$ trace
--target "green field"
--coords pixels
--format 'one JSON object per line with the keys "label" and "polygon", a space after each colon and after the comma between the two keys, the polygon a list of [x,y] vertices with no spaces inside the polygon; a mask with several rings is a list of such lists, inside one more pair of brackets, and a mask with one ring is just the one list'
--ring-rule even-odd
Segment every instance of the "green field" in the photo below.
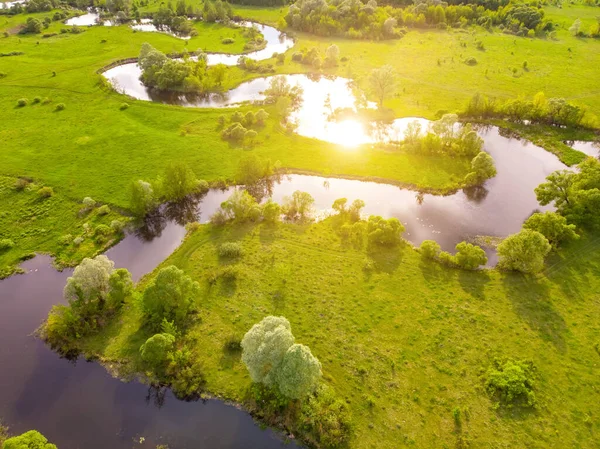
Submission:
{"label": "green field", "polygon": [[[491,270],[473,272],[457,270],[426,261],[409,245],[373,252],[347,246],[332,229],[333,219],[315,224],[229,225],[221,229],[202,224],[162,266],[174,264],[201,283],[200,318],[185,337],[206,377],[206,392],[243,403],[251,382],[242,361],[223,350],[227,341],[240,338],[255,323],[270,314],[288,317],[297,341],[308,345],[323,364],[324,382],[349,404],[355,429],[351,448],[598,448],[600,401],[598,396],[600,255],[598,238],[591,234],[551,255],[544,273],[533,277]],[[264,106],[271,115],[251,146],[234,145],[222,139],[218,116],[232,114],[234,109],[193,109],[134,100],[109,89],[98,71],[117,60],[136,57],[145,42],[166,53],[197,51],[242,53],[246,41],[241,30],[219,24],[195,23],[199,35],[187,41],[161,33],[132,31],[128,26],[84,27],[81,34],[61,33],[67,26],[54,22],[40,35],[16,34],[28,17],[44,18],[52,13],[0,16],[0,53],[23,52],[16,56],[0,56],[0,240],[11,239],[15,246],[0,253],[0,277],[11,274],[22,260],[37,252],[55,255],[57,266],[72,265],[107,248],[123,235],[119,232],[102,235],[114,220],[128,221],[129,187],[133,180],[155,181],[171,163],[188,164],[198,179],[235,181],[240,161],[249,154],[276,162],[289,171],[382,181],[440,194],[456,188],[470,170],[469,159],[411,154],[368,145],[349,149],[285,131],[273,106]],[[281,65],[271,58],[275,73],[306,73],[313,69],[291,60],[293,52],[318,46],[322,54],[335,42],[344,61],[322,73],[352,78],[367,92],[370,71],[386,64],[392,65],[400,82],[397,93],[383,103],[397,117],[417,116],[434,119],[447,112],[459,112],[476,92],[504,100],[545,92],[547,97],[561,97],[587,108],[586,130],[510,124],[505,126],[573,164],[582,156],[563,141],[598,139],[600,108],[600,39],[574,38],[567,30],[577,17],[588,27],[600,13],[598,6],[545,7],[546,14],[562,25],[555,39],[523,38],[477,28],[445,30],[410,30],[402,39],[376,42],[295,34],[296,44]],[[86,353],[129,374],[143,371],[138,348],[150,336],[141,326],[140,303],[133,301],[100,333],[81,341]],[[540,406],[533,411],[497,409],[485,392],[481,375],[497,357],[533,361],[537,369],[535,390]],[[238,240],[244,249],[236,281],[208,282],[226,264],[216,255],[219,244]],[[236,15],[277,26],[287,9],[235,6]],[[224,89],[262,75],[228,67]],[[85,196],[110,206],[109,214],[81,210]],[[44,199],[37,192],[41,186],[51,187],[55,195]],[[14,187],[20,176],[32,181],[22,192]],[[159,8],[158,0],[141,9],[144,15]],[[452,410],[461,409],[462,424],[457,426]],[[243,105],[240,112],[257,111],[259,106]],[[474,56],[478,63],[471,67],[462,61]],[[234,38],[234,44],[223,44],[223,38]]]}
{"label": "green field", "polygon": [[[175,264],[200,283],[199,320],[185,336],[207,377],[207,391],[229,399],[242,400],[251,381],[241,360],[228,354],[223,345],[233,336],[239,338],[255,323],[270,314],[289,318],[296,340],[307,345],[323,364],[324,381],[350,404],[356,431],[351,448],[455,447],[460,436],[472,441],[469,447],[596,448],[600,407],[595,386],[600,355],[594,347],[600,340],[600,328],[597,317],[600,259],[597,239],[584,239],[552,257],[546,272],[537,278],[491,271],[471,272],[449,269],[425,260],[410,246],[373,252],[351,248],[340,240],[329,221],[308,225],[233,225],[220,230],[206,224],[192,234],[162,266]],[[540,405],[535,411],[493,409],[493,401],[486,395],[480,376],[496,357],[533,360],[539,374],[534,389]],[[150,336],[140,328],[141,312],[134,302],[104,332],[84,342],[85,350],[109,363],[126,361],[121,372],[140,371],[139,346]],[[216,255],[220,243],[237,240],[244,248],[236,281],[220,280],[212,286],[207,279],[225,263]],[[457,407],[469,412],[460,432],[456,429],[451,410]],[[364,271],[367,259],[374,261],[374,271]]]}

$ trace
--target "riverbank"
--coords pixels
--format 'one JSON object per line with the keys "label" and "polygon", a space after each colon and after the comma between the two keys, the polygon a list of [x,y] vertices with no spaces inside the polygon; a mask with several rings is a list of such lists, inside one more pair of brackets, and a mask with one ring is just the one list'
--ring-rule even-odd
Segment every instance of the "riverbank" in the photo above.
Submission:
{"label": "riverbank", "polygon": [[[559,447],[574,439],[583,447],[590,447],[593,437],[577,431],[577,425],[560,411],[565,408],[598,414],[598,401],[585,391],[567,388],[572,371],[577,371],[578,383],[592,382],[596,356],[593,346],[598,325],[587,312],[600,281],[585,274],[600,268],[596,239],[585,238],[552,256],[551,267],[543,276],[531,278],[497,271],[470,272],[454,270],[424,260],[409,246],[370,252],[343,243],[328,221],[310,225],[281,224],[274,228],[267,225],[234,225],[219,229],[206,225],[193,232],[161,266],[176,265],[201,284],[200,318],[186,334],[185,341],[194,349],[194,358],[203,365],[207,392],[243,403],[251,380],[237,355],[227,354],[225,342],[241,337],[250,326],[268,314],[287,316],[298,340],[308,345],[322,362],[325,382],[350,404],[356,434],[351,447],[397,447],[397,440],[411,440],[421,448],[455,444],[458,437],[465,434],[477,445],[491,444],[499,438],[511,445],[532,444],[541,441],[551,447]],[[499,413],[480,386],[479,375],[497,356],[532,360],[538,371],[535,393],[544,406],[532,414],[517,410]],[[109,360],[120,360],[129,372],[142,371],[138,348],[147,336],[143,331],[139,307],[132,303],[99,335],[83,340],[83,352]],[[228,265],[216,255],[221,242],[239,241],[243,256],[235,266],[238,274],[233,281],[218,278],[214,285],[210,275]],[[451,412],[454,407],[469,411],[469,419],[457,435]],[[551,419],[556,432],[551,435],[539,430],[540,423]],[[425,433],[424,427],[438,431]]]}

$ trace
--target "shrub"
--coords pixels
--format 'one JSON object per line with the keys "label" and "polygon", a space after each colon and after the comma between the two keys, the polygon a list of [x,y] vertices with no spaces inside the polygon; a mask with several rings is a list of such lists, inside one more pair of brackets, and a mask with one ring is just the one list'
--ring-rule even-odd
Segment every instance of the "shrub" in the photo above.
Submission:
{"label": "shrub", "polygon": [[458,266],[465,269],[472,270],[477,269],[478,267],[487,263],[487,256],[485,252],[481,247],[465,242],[461,242],[456,245],[457,252],[455,256],[455,261]]}
{"label": "shrub", "polygon": [[15,190],[19,191],[23,191],[30,183],[27,179],[22,178],[18,178],[15,182]]}
{"label": "shrub", "polygon": [[534,213],[523,223],[523,228],[539,232],[547,239],[552,246],[556,247],[562,240],[575,239],[579,238],[574,224],[568,224],[566,218],[555,212],[546,212],[544,213]]}
{"label": "shrub", "polygon": [[57,449],[56,445],[49,443],[47,439],[40,433],[34,430],[31,430],[21,435],[9,438],[5,441],[2,447],[4,449]]}
{"label": "shrub", "polygon": [[104,216],[110,213],[110,209],[108,205],[102,205],[99,209],[98,207],[97,214],[100,216]]}
{"label": "shrub", "polygon": [[496,407],[501,405],[510,408],[515,406],[528,407],[536,407],[536,398],[533,390],[534,386],[535,370],[533,363],[524,361],[517,361],[509,359],[504,361],[495,360],[484,376],[485,386],[487,392],[494,399],[498,401]]}
{"label": "shrub", "polygon": [[146,340],[146,341],[140,348],[140,355],[143,361],[152,369],[160,375],[162,374],[166,366],[168,352],[170,352],[174,345],[175,341],[175,337],[168,333],[162,333],[160,334],[156,334]]}
{"label": "shrub", "polygon": [[43,199],[52,197],[54,194],[54,192],[52,188],[50,187],[41,187],[37,192],[38,196]]}
{"label": "shrub", "polygon": [[127,103],[122,103],[119,108],[121,111],[125,110],[129,108],[129,104]]}
{"label": "shrub", "polygon": [[126,224],[123,221],[119,220],[112,220],[110,226],[112,230],[116,233],[119,233],[123,232],[124,229]]}
{"label": "shrub", "polygon": [[291,197],[284,197],[282,209],[288,219],[297,219],[302,220],[311,216],[313,211],[314,198],[306,192],[299,191],[295,191]]}
{"label": "shrub", "polygon": [[17,100],[17,106],[20,107],[25,107],[29,102],[29,100],[25,98],[22,98]]}
{"label": "shrub", "polygon": [[251,126],[255,123],[256,119],[255,115],[252,111],[248,111],[244,117],[244,123],[247,127]]}
{"label": "shrub", "polygon": [[181,328],[188,318],[190,313],[195,309],[195,302],[200,292],[199,284],[194,281],[181,270],[174,266],[169,266],[161,269],[155,279],[153,279],[145,290],[142,297],[142,307],[145,319],[151,328],[155,329],[159,329],[163,319],[170,321]]}
{"label": "shrub", "polygon": [[241,245],[237,242],[228,242],[221,244],[218,251],[219,257],[226,258],[236,258],[241,257],[242,251]]}
{"label": "shrub", "polygon": [[61,111],[65,109],[65,104],[63,103],[58,103],[55,107],[55,111]]}
{"label": "shrub", "polygon": [[104,224],[99,224],[95,229],[94,234],[97,236],[105,237],[111,235],[112,233],[112,229],[108,226]]}
{"label": "shrub", "polygon": [[255,115],[256,123],[261,126],[264,125],[269,116],[269,115],[264,109],[260,109]]}
{"label": "shrub", "polygon": [[41,97],[37,96],[35,97],[34,98],[32,102],[33,104],[37,104],[41,102]]}
{"label": "shrub", "polygon": [[85,197],[82,201],[83,206],[84,204],[85,209],[90,210],[94,208],[97,202],[90,197]]}
{"label": "shrub", "polygon": [[424,240],[420,246],[421,254],[424,258],[429,259],[436,259],[439,255],[441,250],[440,245],[436,242],[432,240]]}
{"label": "shrub", "polygon": [[477,59],[474,57],[469,57],[464,60],[464,63],[470,66],[474,66],[475,65],[478,63]]}
{"label": "shrub", "polygon": [[235,43],[235,40],[232,38],[226,38],[222,39],[222,44],[226,44],[227,45]]}
{"label": "shrub", "polygon": [[401,236],[405,229],[398,219],[392,218],[386,220],[379,216],[370,216],[367,223],[368,241],[370,245],[390,246],[394,246],[400,243],[401,239]]}
{"label": "shrub", "polygon": [[8,239],[0,239],[0,252],[6,251],[11,249],[14,247],[14,243],[12,240]]}
{"label": "shrub", "polygon": [[130,186],[130,208],[136,217],[142,217],[156,207],[156,201],[154,191],[151,184],[142,180],[132,182]]}
{"label": "shrub", "polygon": [[77,246],[81,245],[82,242],[83,244],[84,238],[80,236],[73,239],[73,245],[77,247]]}
{"label": "shrub", "polygon": [[72,242],[73,238],[71,234],[67,234],[62,236],[58,239],[58,243],[63,246],[67,246]]}
{"label": "shrub", "polygon": [[229,219],[229,217],[227,213],[221,209],[218,209],[210,218],[211,225],[212,224],[216,226],[221,226],[225,224]]}
{"label": "shrub", "polygon": [[270,223],[275,223],[279,221],[281,216],[281,208],[279,204],[275,202],[270,198],[263,206],[262,212],[264,221]]}
{"label": "shrub", "polygon": [[319,447],[324,447],[333,448],[346,446],[352,434],[352,424],[350,411],[348,406],[343,400],[336,398],[332,390],[323,386],[318,390],[316,394],[309,397],[308,401],[303,402],[299,419],[300,426],[311,435],[314,440],[319,443]]}

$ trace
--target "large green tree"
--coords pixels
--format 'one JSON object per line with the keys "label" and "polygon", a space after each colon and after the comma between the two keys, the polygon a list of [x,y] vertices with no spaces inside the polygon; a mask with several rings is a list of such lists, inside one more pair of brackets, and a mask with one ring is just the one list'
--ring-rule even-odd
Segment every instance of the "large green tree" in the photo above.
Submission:
{"label": "large green tree", "polygon": [[58,449],[55,445],[48,442],[47,438],[37,431],[31,430],[21,435],[9,438],[3,443],[2,449]]}
{"label": "large green tree", "polygon": [[539,232],[528,229],[523,229],[518,233],[509,236],[499,244],[497,250],[499,257],[499,266],[505,269],[519,271],[525,273],[535,273],[541,271],[544,266],[544,259],[550,250],[551,246],[547,239]]}
{"label": "large green tree", "polygon": [[322,375],[321,364],[317,358],[313,356],[309,348],[300,344],[293,344],[286,352],[276,374],[278,389],[285,396],[292,399],[300,399],[315,391]]}
{"label": "large green tree", "polygon": [[573,224],[568,224],[566,218],[555,212],[549,212],[542,213],[535,213],[528,218],[523,224],[523,228],[537,231],[546,237],[552,246],[557,246],[562,240],[571,239],[575,239],[579,237],[576,232],[576,226]]}

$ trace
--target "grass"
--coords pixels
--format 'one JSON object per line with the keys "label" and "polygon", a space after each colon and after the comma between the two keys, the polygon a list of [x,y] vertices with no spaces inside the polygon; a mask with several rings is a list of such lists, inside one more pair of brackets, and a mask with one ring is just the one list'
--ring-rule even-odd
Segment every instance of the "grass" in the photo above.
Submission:
{"label": "grass", "polygon": [[[324,381],[350,404],[356,431],[350,448],[459,447],[467,439],[476,447],[529,447],[533,448],[596,447],[600,404],[592,386],[597,382],[599,356],[594,347],[600,338],[600,327],[593,311],[598,307],[600,256],[598,238],[585,238],[553,256],[545,273],[535,278],[495,271],[465,272],[424,261],[410,245],[371,252],[346,245],[332,229],[333,219],[315,224],[247,225],[228,226],[219,230],[205,224],[189,236],[179,249],[161,265],[176,265],[200,283],[202,291],[198,301],[201,318],[184,337],[205,369],[208,392],[234,400],[242,401],[251,381],[239,357],[224,348],[234,335],[240,338],[253,324],[270,314],[288,317],[297,341],[307,345],[323,364]],[[484,391],[481,375],[497,356],[534,361],[538,375],[534,390],[541,407],[533,411],[498,409]],[[148,336],[140,327],[140,312],[134,302],[105,331],[83,343],[88,353],[97,355],[106,362],[125,361],[125,371],[140,371],[139,347]],[[214,272],[231,263],[218,258],[218,247],[228,241],[238,242],[242,249],[237,280],[208,283]],[[454,415],[457,408],[463,411],[459,426]]]}
{"label": "grass", "polygon": [[[15,186],[16,178],[0,176],[0,240],[9,239],[14,243],[14,247],[0,252],[0,279],[14,273],[19,263],[37,253],[46,253],[55,256],[55,262],[58,267],[76,265],[84,258],[100,253],[121,237],[115,232],[105,237],[95,235],[94,231],[99,224],[110,225],[112,220],[128,221],[112,210],[108,215],[99,215],[97,210],[86,213],[80,213],[82,205],[67,198],[58,191],[51,198],[40,198],[36,191],[43,186],[31,183],[22,191],[16,191]],[[78,237],[83,237],[81,244],[76,244],[72,241]]]}

